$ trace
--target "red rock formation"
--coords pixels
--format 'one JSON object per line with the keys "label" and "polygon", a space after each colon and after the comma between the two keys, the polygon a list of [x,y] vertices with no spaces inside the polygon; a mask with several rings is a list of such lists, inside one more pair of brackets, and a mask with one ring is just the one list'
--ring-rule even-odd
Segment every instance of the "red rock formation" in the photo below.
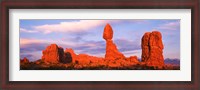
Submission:
{"label": "red rock formation", "polygon": [[107,24],[104,29],[103,37],[106,41],[106,50],[105,59],[108,60],[113,60],[122,58],[126,58],[125,57],[122,53],[119,52],[116,46],[113,42],[112,40],[113,36],[113,32],[112,27],[108,24]]}
{"label": "red rock formation", "polygon": [[44,50],[43,50],[42,54],[43,53],[42,59],[45,63],[49,62],[52,63],[56,63],[63,62],[64,56],[64,52],[63,48],[59,47],[55,44],[52,44],[49,46]]}
{"label": "red rock formation", "polygon": [[142,62],[144,62],[149,66],[155,66],[160,67],[164,66],[164,62],[163,51],[164,47],[162,41],[162,37],[161,33],[157,31],[153,31],[152,33],[149,32],[145,33],[143,37],[142,38]]}
{"label": "red rock formation", "polygon": [[79,64],[85,64],[98,63],[101,61],[103,61],[103,58],[99,58],[99,57],[92,56],[85,54],[81,54],[77,55],[75,62],[77,62]]}
{"label": "red rock formation", "polygon": [[146,62],[147,61],[149,57],[149,51],[150,53],[149,49],[150,51],[149,38],[151,33],[149,32],[147,32],[143,35],[142,40],[142,45],[141,43],[142,49],[142,62]]}
{"label": "red rock formation", "polygon": [[77,57],[76,63],[77,62],[79,64],[89,64],[90,62],[89,57],[90,59],[89,55],[85,54],[79,54]]}
{"label": "red rock formation", "polygon": [[113,37],[113,32],[112,27],[108,24],[107,24],[104,29],[103,38],[106,40],[111,40]]}
{"label": "red rock formation", "polygon": [[29,63],[29,60],[25,57],[21,60],[19,61],[22,63]]}
{"label": "red rock formation", "polygon": [[64,51],[65,55],[66,58],[65,58],[68,63],[71,62],[75,63],[76,58],[77,60],[77,55],[75,54],[73,49],[71,48],[66,48],[65,53]]}
{"label": "red rock formation", "polygon": [[137,56],[130,56],[129,58],[130,62],[135,63],[139,63]]}

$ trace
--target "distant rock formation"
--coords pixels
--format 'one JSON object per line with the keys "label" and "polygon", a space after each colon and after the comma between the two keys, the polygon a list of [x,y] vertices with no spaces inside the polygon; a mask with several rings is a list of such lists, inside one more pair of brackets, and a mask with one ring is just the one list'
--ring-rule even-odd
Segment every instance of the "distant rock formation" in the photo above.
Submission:
{"label": "distant rock formation", "polygon": [[155,66],[160,67],[164,66],[164,62],[163,51],[164,47],[162,41],[162,37],[161,33],[157,31],[152,31],[154,32],[147,32],[143,35],[142,40],[142,45],[141,43],[142,51],[142,62],[144,62],[147,64],[145,65],[151,66]]}
{"label": "distant rock formation", "polygon": [[64,51],[62,47],[58,47],[56,44],[52,44],[49,46],[44,50],[43,49],[42,55],[43,53],[42,60],[46,63],[54,63],[65,62],[64,59]]}
{"label": "distant rock formation", "polygon": [[25,56],[21,61],[20,59],[20,63],[29,63],[29,61]]}
{"label": "distant rock formation", "polygon": [[108,24],[107,24],[104,29],[103,37],[106,41],[106,50],[105,59],[108,60],[114,60],[122,58],[126,58],[125,57],[122,53],[119,52],[116,46],[113,42],[112,40],[113,36],[113,32],[112,27]]}

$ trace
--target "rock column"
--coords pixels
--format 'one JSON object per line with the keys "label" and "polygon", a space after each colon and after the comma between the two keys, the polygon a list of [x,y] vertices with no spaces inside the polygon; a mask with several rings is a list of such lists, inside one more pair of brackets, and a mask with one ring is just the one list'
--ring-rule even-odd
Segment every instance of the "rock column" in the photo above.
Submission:
{"label": "rock column", "polygon": [[108,60],[114,60],[122,58],[126,58],[125,57],[122,53],[119,52],[116,46],[113,42],[112,40],[113,36],[113,32],[112,27],[108,24],[107,24],[104,29],[103,37],[106,41],[106,50],[105,59]]}
{"label": "rock column", "polygon": [[152,31],[154,32],[149,32],[145,33],[143,37],[142,38],[142,46],[141,44],[142,50],[142,62],[144,62],[149,66],[153,66],[160,67],[164,66],[164,61],[163,52],[164,46],[162,42],[162,37],[161,33],[157,31]]}

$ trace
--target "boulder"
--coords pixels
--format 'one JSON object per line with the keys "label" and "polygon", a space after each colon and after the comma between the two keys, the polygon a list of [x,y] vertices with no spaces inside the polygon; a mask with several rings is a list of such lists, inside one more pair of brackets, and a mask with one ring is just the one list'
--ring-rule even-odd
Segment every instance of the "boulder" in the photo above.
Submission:
{"label": "boulder", "polygon": [[111,40],[113,37],[113,31],[111,26],[109,25],[111,24],[106,24],[105,28],[104,29],[103,38],[106,40]]}

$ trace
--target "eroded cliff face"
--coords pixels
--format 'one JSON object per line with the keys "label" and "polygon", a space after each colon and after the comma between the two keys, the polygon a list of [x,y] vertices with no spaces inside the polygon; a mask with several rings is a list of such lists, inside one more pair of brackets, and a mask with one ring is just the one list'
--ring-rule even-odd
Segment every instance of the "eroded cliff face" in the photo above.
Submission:
{"label": "eroded cliff face", "polygon": [[147,32],[143,35],[142,40],[142,45],[141,43],[142,51],[142,62],[144,62],[147,64],[145,65],[151,66],[160,67],[164,66],[164,61],[163,52],[164,46],[162,41],[162,37],[161,33],[157,31],[152,31],[154,32]]}
{"label": "eroded cliff face", "polygon": [[43,53],[42,59],[44,62],[49,63],[58,63],[63,61],[64,57],[64,53],[63,48],[59,47],[55,44],[52,44],[49,46],[44,50],[43,49],[42,55]]}
{"label": "eroded cliff face", "polygon": [[122,53],[118,51],[117,47],[113,41],[112,40],[113,36],[113,32],[112,27],[108,24],[107,24],[104,29],[103,37],[106,41],[106,50],[105,59],[108,60],[113,60],[125,58],[125,57]]}
{"label": "eroded cliff face", "polygon": [[65,54],[65,61],[68,63],[72,62],[75,63],[76,58],[77,60],[77,55],[76,54],[72,48],[66,48],[64,52]]}

